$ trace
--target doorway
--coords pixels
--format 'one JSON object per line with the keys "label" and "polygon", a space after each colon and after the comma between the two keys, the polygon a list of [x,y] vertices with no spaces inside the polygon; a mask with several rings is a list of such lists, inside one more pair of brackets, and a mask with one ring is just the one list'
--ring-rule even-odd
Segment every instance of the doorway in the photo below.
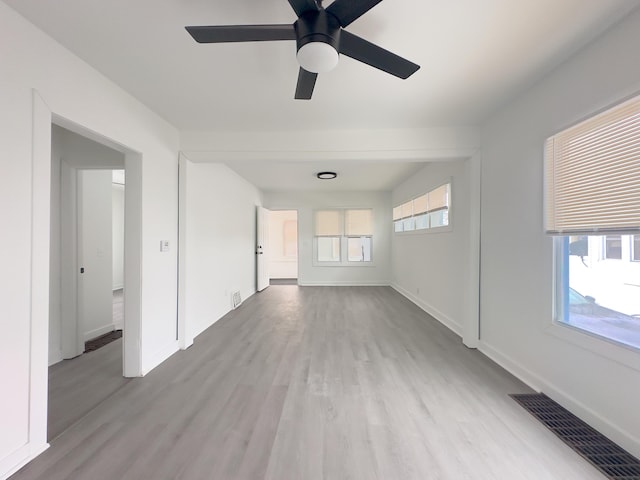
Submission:
{"label": "doorway", "polygon": [[[124,306],[125,194],[124,186],[125,154],[54,124],[51,128],[51,206],[49,321],[49,353],[48,419],[47,439],[51,440],[63,432],[127,382],[123,375],[123,353],[122,340],[115,340],[111,346],[106,340],[120,336],[125,324]],[[103,349],[94,349],[99,344],[103,344]]]}
{"label": "doorway", "polygon": [[298,277],[298,214],[297,210],[271,210],[269,213],[269,255],[268,259],[269,277],[269,283],[272,285],[297,285]]}

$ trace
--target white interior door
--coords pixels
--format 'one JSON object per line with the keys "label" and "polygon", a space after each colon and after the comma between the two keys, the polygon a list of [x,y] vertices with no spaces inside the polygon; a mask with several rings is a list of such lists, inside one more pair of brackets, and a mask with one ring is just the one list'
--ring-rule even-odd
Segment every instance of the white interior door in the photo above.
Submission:
{"label": "white interior door", "polygon": [[256,252],[257,291],[261,291],[269,286],[268,255],[268,243],[269,233],[268,229],[269,221],[269,210],[259,206],[257,207]]}

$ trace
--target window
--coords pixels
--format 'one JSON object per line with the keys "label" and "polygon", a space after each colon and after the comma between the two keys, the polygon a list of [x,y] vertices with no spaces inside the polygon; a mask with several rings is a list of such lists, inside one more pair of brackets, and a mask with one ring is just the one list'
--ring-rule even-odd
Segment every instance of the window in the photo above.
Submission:
{"label": "window", "polygon": [[610,259],[622,259],[622,254],[621,235],[607,235],[605,238],[605,258]]}
{"label": "window", "polygon": [[398,233],[403,232],[416,231],[448,226],[449,222],[450,190],[452,184],[446,183],[432,190],[425,194],[398,206],[394,207],[393,212],[394,232]]}
{"label": "window", "polygon": [[620,344],[640,349],[640,221],[640,97],[636,97],[548,138],[545,147],[545,228],[547,233],[556,236],[555,244],[557,265],[555,319],[559,323]]}
{"label": "window", "polygon": [[361,263],[372,262],[373,210],[369,209],[335,209],[315,211],[315,244],[316,252],[315,259],[318,264],[337,265],[347,265],[355,263]]}

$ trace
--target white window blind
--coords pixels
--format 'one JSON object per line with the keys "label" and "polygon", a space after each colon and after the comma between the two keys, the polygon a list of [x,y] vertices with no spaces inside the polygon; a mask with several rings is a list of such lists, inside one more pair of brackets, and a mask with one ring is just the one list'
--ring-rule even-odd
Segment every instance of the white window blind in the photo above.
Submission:
{"label": "white window blind", "polygon": [[366,236],[373,235],[373,218],[371,209],[359,209],[355,210],[345,210],[345,220],[346,236]]}
{"label": "white window blind", "polygon": [[428,193],[428,211],[431,212],[448,208],[448,190],[449,184],[447,183],[433,190]]}
{"label": "white window blind", "polygon": [[342,236],[343,230],[342,211],[338,210],[323,210],[321,211],[316,211],[315,216],[315,232],[316,236]]}
{"label": "white window blind", "polygon": [[401,209],[402,217],[400,218],[407,218],[412,216],[413,214],[413,201],[409,201],[401,205]]}
{"label": "white window blind", "polygon": [[622,232],[640,229],[640,95],[547,139],[545,147],[545,228],[548,233],[555,234],[605,232]]}
{"label": "white window blind", "polygon": [[428,209],[428,196],[429,195],[425,194],[413,200],[413,209],[414,209],[413,213],[414,215],[418,215],[424,213],[426,213]]}

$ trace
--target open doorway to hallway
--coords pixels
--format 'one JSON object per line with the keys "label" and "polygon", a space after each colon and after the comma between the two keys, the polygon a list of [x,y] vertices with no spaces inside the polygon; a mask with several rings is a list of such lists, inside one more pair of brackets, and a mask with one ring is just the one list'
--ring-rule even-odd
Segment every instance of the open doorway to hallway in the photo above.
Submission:
{"label": "open doorway to hallway", "polygon": [[297,285],[298,277],[298,212],[295,210],[273,210],[269,212],[269,280],[271,285],[277,285],[288,284]]}
{"label": "open doorway to hallway", "polygon": [[127,382],[123,375],[123,351],[121,338],[125,323],[124,310],[124,240],[125,230],[124,175],[125,158],[124,154],[61,127],[52,125],[51,166],[50,306],[49,323],[49,363],[48,440],[54,439]]}

